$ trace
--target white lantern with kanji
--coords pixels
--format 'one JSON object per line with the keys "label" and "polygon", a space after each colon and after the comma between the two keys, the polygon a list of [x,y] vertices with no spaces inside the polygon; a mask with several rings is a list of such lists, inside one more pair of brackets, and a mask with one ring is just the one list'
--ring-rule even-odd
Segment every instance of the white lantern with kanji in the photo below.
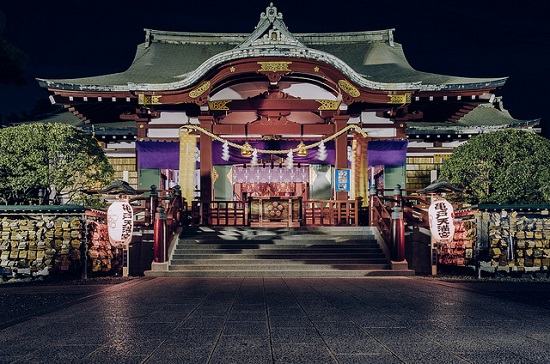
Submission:
{"label": "white lantern with kanji", "polygon": [[111,204],[107,212],[107,218],[109,241],[113,246],[126,245],[131,242],[133,230],[133,211],[132,207],[127,200],[117,200]]}
{"label": "white lantern with kanji", "polygon": [[430,231],[436,243],[447,243],[452,241],[453,239],[455,229],[454,226],[454,210],[452,205],[448,201],[443,198],[439,198],[432,202],[428,210]]}

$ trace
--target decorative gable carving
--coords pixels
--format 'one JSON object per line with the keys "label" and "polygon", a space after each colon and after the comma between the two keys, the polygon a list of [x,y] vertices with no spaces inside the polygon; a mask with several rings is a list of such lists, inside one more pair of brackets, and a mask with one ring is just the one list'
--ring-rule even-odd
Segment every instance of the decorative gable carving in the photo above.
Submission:
{"label": "decorative gable carving", "polygon": [[260,19],[254,31],[243,43],[235,48],[245,48],[252,45],[257,46],[266,45],[270,45],[274,46],[279,45],[290,45],[307,48],[304,44],[299,41],[291,34],[283,21],[283,16],[271,2],[270,5],[266,8],[266,12],[262,12],[260,15]]}

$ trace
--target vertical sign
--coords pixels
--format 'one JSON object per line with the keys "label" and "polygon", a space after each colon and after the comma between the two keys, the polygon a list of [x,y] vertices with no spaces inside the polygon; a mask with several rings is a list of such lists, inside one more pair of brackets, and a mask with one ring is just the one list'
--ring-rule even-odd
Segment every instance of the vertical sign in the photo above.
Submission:
{"label": "vertical sign", "polygon": [[336,169],[335,172],[336,177],[335,180],[336,185],[335,188],[336,192],[346,192],[350,190],[350,183],[351,185],[350,176],[350,170],[348,169]]}

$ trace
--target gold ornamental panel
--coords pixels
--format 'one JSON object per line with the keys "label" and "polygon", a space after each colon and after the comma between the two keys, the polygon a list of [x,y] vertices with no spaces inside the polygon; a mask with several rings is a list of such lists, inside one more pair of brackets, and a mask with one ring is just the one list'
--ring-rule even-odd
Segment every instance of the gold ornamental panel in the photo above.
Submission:
{"label": "gold ornamental panel", "polygon": [[405,93],[407,94],[395,95],[387,95],[391,98],[390,99],[388,102],[388,103],[393,104],[404,104],[411,103],[411,94],[409,93]]}
{"label": "gold ornamental panel", "polygon": [[160,97],[161,99],[162,95],[146,95],[142,93],[138,95],[138,104],[143,105],[158,105],[163,103],[161,102],[160,101]]}
{"label": "gold ornamental panel", "polygon": [[189,92],[189,96],[192,98],[196,98],[200,96],[206,92],[210,87],[210,81],[204,81],[200,83],[196,88]]}
{"label": "gold ornamental panel", "polygon": [[214,101],[209,101],[208,103],[210,111],[211,110],[230,110],[230,108],[226,105],[232,101],[233,100],[216,100]]}
{"label": "gold ornamental panel", "polygon": [[360,94],[359,90],[348,81],[344,79],[338,81],[338,84],[341,89],[345,92],[352,97],[358,97],[361,95]]}
{"label": "gold ornamental panel", "polygon": [[293,71],[287,67],[293,62],[283,61],[279,61],[277,62],[256,62],[262,67],[257,71],[262,72],[277,72],[282,71],[286,72],[290,72]]}
{"label": "gold ornamental panel", "polygon": [[341,102],[342,101],[337,100],[333,101],[334,100],[316,100],[317,102],[321,104],[318,108],[318,110],[336,110],[338,109]]}

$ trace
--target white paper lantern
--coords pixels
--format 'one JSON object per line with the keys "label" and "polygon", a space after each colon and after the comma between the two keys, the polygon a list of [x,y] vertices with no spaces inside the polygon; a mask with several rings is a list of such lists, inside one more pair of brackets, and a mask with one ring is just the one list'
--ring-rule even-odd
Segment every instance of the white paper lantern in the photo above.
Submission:
{"label": "white paper lantern", "polygon": [[119,200],[112,203],[107,212],[108,233],[110,242],[114,247],[120,244],[126,245],[131,242],[133,230],[133,211],[132,207],[127,200]]}
{"label": "white paper lantern", "polygon": [[452,242],[455,230],[454,225],[454,210],[452,205],[446,200],[441,198],[432,202],[428,210],[429,218],[430,231],[436,242],[443,243]]}

